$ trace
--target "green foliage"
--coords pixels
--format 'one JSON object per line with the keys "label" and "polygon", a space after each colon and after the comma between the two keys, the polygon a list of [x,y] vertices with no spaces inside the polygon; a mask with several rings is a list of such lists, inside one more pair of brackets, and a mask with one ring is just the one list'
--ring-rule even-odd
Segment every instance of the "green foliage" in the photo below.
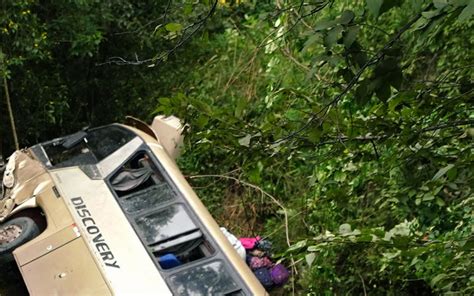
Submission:
{"label": "green foliage", "polygon": [[[296,9],[272,15],[276,7],[259,4],[245,4],[232,10],[235,14],[225,25],[226,30],[194,43],[198,56],[206,56],[188,76],[175,75],[187,93],[162,100],[156,112],[181,114],[192,127],[187,138],[189,147],[181,163],[190,174],[210,173],[221,174],[237,170],[240,178],[256,184],[283,200],[290,214],[289,228],[292,246],[280,256],[297,260],[302,275],[297,282],[305,292],[317,294],[387,294],[472,293],[472,195],[472,109],[467,102],[472,95],[472,20],[461,16],[468,5],[461,1],[367,1],[364,5],[342,0],[329,6],[324,2],[299,7],[298,2],[287,2],[285,6]],[[275,205],[267,203],[271,210],[265,214],[267,232],[282,248],[286,248],[282,214]],[[202,193],[212,207],[224,192],[207,188]],[[259,197],[242,192],[242,198],[258,201]],[[243,18],[236,13],[241,10],[246,11]],[[459,51],[468,51],[461,59]]]}
{"label": "green foliage", "polygon": [[7,1],[0,17],[0,32],[2,48],[2,75],[9,77],[23,145],[29,144],[90,124],[95,125],[121,119],[126,113],[149,120],[155,113],[176,114],[188,123],[185,152],[179,163],[187,175],[227,174],[255,185],[276,197],[284,206],[289,216],[288,227],[291,246],[287,246],[283,210],[272,200],[235,182],[218,182],[214,179],[192,179],[192,183],[212,212],[228,223],[229,212],[243,208],[234,226],[248,236],[263,228],[251,229],[250,219],[264,225],[262,235],[268,235],[278,249],[276,256],[289,264],[292,258],[299,273],[293,283],[301,293],[318,295],[351,294],[392,295],[473,294],[472,257],[474,224],[472,183],[474,123],[472,100],[474,46],[472,1],[457,0],[411,1],[385,0],[347,1],[220,1],[216,9],[214,1],[161,1],[141,4],[117,1],[60,1],[47,4],[47,10],[34,1]]}

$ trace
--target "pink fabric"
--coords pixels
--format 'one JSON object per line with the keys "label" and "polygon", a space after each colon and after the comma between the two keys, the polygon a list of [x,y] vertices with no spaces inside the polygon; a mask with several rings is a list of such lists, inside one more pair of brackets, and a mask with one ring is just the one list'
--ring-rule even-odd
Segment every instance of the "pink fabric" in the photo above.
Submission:
{"label": "pink fabric", "polygon": [[256,243],[262,239],[258,236],[254,238],[239,238],[240,242],[241,242],[245,249],[249,250],[255,248]]}
{"label": "pink fabric", "polygon": [[255,270],[264,267],[271,267],[272,265],[272,263],[268,257],[261,257],[263,258],[256,257],[252,257],[250,260],[250,264],[249,264],[252,270]]}

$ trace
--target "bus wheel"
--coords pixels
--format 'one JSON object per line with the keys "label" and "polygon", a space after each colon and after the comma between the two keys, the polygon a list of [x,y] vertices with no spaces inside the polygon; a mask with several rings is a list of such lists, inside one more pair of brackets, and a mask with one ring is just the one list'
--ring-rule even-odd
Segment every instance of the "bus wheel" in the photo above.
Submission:
{"label": "bus wheel", "polygon": [[13,261],[13,257],[12,252],[18,247],[39,235],[39,229],[37,224],[31,218],[27,217],[17,217],[0,224],[0,262],[6,263]]}

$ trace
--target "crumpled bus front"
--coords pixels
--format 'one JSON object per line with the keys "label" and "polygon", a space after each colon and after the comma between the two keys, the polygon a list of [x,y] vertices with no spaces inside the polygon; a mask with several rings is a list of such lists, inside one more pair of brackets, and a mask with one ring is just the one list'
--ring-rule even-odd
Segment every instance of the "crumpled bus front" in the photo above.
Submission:
{"label": "crumpled bus front", "polygon": [[2,194],[0,197],[0,222],[4,221],[10,214],[15,207],[34,197],[34,194],[38,187],[44,185],[45,182],[51,182],[51,179],[42,164],[30,156],[28,151],[20,150],[14,152],[10,157],[4,172],[2,184]]}

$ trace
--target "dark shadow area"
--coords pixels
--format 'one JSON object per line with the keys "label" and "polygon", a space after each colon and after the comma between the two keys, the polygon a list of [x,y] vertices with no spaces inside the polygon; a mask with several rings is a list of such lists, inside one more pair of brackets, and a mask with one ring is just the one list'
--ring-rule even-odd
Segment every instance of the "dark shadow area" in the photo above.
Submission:
{"label": "dark shadow area", "polygon": [[28,295],[28,292],[19,270],[15,263],[0,263],[0,274],[1,272],[0,281],[0,296],[7,296],[12,295],[19,296]]}

